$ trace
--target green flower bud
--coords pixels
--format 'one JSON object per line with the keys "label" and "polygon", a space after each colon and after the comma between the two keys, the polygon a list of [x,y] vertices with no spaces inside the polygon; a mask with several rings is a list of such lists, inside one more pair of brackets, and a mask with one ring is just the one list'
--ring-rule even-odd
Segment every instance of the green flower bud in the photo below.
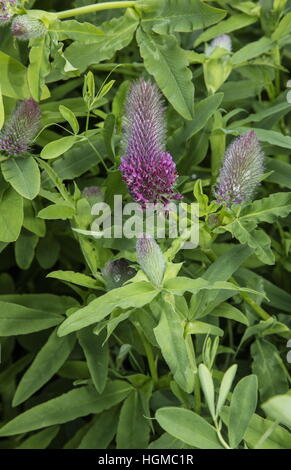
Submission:
{"label": "green flower bud", "polygon": [[143,271],[151,282],[157,287],[162,285],[162,283],[166,267],[166,262],[162,252],[160,248],[154,239],[148,235],[144,234],[142,238],[138,239],[136,246],[137,258],[140,266]]}

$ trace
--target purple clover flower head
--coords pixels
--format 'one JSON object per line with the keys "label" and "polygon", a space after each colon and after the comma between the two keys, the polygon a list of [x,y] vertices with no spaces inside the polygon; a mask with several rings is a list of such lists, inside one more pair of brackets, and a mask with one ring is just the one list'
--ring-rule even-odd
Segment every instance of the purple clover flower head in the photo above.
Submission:
{"label": "purple clover flower head", "polygon": [[125,259],[121,258],[116,260],[110,261],[106,264],[102,270],[102,274],[107,288],[109,290],[120,287],[127,281],[133,277],[136,273],[135,269],[129,266],[129,262]]}
{"label": "purple clover flower head", "polygon": [[13,36],[20,40],[25,41],[39,37],[43,36],[47,31],[46,27],[42,22],[35,18],[31,17],[28,15],[18,15],[13,19],[11,27],[11,31]]}
{"label": "purple clover flower head", "polygon": [[162,252],[159,246],[153,238],[147,234],[143,234],[142,237],[137,240],[136,248],[137,258],[139,264],[141,268],[148,278],[151,283],[158,287],[162,286],[162,283],[166,267],[166,262]]}
{"label": "purple clover flower head", "polygon": [[164,109],[162,104],[160,92],[154,83],[141,79],[134,83],[128,95],[126,109],[126,116],[124,122],[124,144],[125,154],[121,159],[120,171],[134,200],[139,203],[144,207],[147,203],[156,203],[161,202],[165,204],[173,199],[179,199],[182,197],[174,191],[174,185],[178,176],[175,164],[170,154],[165,151],[165,130]]}
{"label": "purple clover flower head", "polygon": [[4,25],[10,22],[10,21],[14,15],[15,12],[16,0],[0,0],[0,26]]}
{"label": "purple clover flower head", "polygon": [[223,163],[218,180],[218,183],[214,189],[214,194],[218,203],[221,203],[229,207],[233,204],[239,204],[251,201],[264,171],[264,154],[254,131],[252,130],[243,134],[234,140],[228,148],[225,154]]}
{"label": "purple clover flower head", "polygon": [[231,38],[228,34],[224,34],[219,36],[212,40],[210,44],[206,46],[205,50],[205,54],[209,57],[216,47],[219,47],[225,49],[230,52],[231,52],[232,48],[232,43]]}
{"label": "purple clover flower head", "polygon": [[33,140],[39,129],[40,125],[41,112],[38,103],[31,98],[18,104],[2,130],[0,133],[0,151],[9,156],[13,156],[22,155],[28,152]]}

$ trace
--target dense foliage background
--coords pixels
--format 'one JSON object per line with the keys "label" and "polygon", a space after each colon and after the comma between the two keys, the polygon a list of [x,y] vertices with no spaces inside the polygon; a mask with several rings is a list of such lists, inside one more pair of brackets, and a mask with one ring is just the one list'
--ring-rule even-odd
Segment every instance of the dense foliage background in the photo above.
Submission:
{"label": "dense foliage background", "polygon": [[[42,35],[23,42],[12,36],[9,22],[0,28],[0,122],[2,127],[18,102],[31,97],[41,105],[41,127],[30,154],[16,158],[1,154],[0,197],[0,334],[1,340],[0,395],[1,448],[236,448],[291,448],[291,413],[290,368],[287,355],[290,335],[291,277],[291,194],[291,105],[287,99],[289,72],[291,65],[291,0],[238,1],[142,0],[130,3],[131,7],[75,14],[55,13],[97,3],[89,0],[18,1],[18,12],[40,20],[46,28]],[[186,202],[200,202],[200,244],[195,250],[181,250],[183,240],[159,242],[167,264],[163,287],[156,288],[139,269],[134,240],[97,240],[72,230],[91,227],[90,198],[84,188],[99,186],[98,198],[112,205],[114,194],[121,194],[127,202],[132,200],[119,171],[124,104],[131,82],[142,76],[154,80],[164,96],[167,112],[167,148],[176,162],[179,175],[178,189]],[[254,202],[230,209],[214,202],[213,190],[227,145],[239,134],[253,128],[265,153],[265,171]],[[139,273],[126,285],[104,273],[106,262],[123,258]],[[222,33],[231,36],[232,52],[218,46],[210,55],[205,48]]]}

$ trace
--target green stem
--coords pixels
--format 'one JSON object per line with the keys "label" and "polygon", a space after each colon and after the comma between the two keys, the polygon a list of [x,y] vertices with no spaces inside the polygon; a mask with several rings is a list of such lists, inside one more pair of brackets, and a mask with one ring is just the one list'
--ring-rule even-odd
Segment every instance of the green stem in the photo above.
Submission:
{"label": "green stem", "polygon": [[157,383],[158,381],[158,376],[157,367],[152,348],[151,344],[148,341],[145,336],[139,323],[135,322],[134,323],[134,324],[138,332],[142,342],[147,357],[148,363],[149,368],[151,376],[154,382]]}
{"label": "green stem", "polygon": [[80,15],[108,9],[113,9],[133,7],[136,5],[136,1],[120,1],[118,2],[108,2],[95,4],[68,10],[59,12],[56,13],[57,18],[62,19],[63,19]]}
{"label": "green stem", "polygon": [[218,420],[214,420],[215,427],[219,440],[225,449],[231,449],[231,448],[224,439],[221,433],[220,427],[217,421]]}

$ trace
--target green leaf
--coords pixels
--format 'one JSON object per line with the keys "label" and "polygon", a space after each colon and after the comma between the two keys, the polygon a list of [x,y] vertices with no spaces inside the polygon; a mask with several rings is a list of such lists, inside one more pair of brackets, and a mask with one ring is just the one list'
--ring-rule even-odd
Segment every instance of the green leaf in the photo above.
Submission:
{"label": "green leaf", "polygon": [[208,408],[213,419],[215,418],[215,397],[214,386],[212,376],[209,370],[204,364],[200,364],[198,369],[200,382],[208,407]]}
{"label": "green leaf", "polygon": [[223,449],[217,437],[215,429],[203,418],[192,411],[176,407],[165,407],[159,409],[156,413],[156,418],[161,427],[169,434],[191,446],[201,449]]}
{"label": "green leaf", "polygon": [[106,383],[108,374],[109,357],[109,353],[108,342],[104,342],[104,332],[100,333],[98,336],[93,333],[90,327],[78,332],[78,338],[81,346],[84,352],[89,370],[94,384],[98,393],[103,393]]}
{"label": "green leaf", "polygon": [[73,313],[61,326],[58,333],[61,336],[68,334],[73,331],[81,329],[92,324],[100,321],[108,315],[117,307],[125,309],[132,307],[137,308],[141,307],[151,302],[156,295],[160,292],[150,284],[144,281],[133,283],[120,288],[114,289],[102,296],[95,299],[87,306]]}
{"label": "green leaf", "polygon": [[274,264],[275,260],[274,254],[271,249],[271,240],[267,233],[260,229],[253,229],[256,225],[255,220],[246,220],[235,219],[235,221],[228,225],[224,226],[224,229],[228,231],[242,244],[246,244],[253,249],[257,257],[265,264]]}
{"label": "green leaf", "polygon": [[188,322],[186,328],[187,334],[204,334],[209,335],[222,336],[224,335],[224,331],[218,327],[209,323],[207,323],[199,321]]}
{"label": "green leaf", "polygon": [[64,271],[58,270],[60,271],[54,271],[48,274],[47,277],[57,279],[61,281],[72,283],[77,285],[91,289],[103,290],[105,288],[99,283],[101,282],[89,276],[82,273],[79,273],[71,271]]}
{"label": "green leaf", "polygon": [[3,426],[0,430],[0,436],[6,436],[25,433],[48,426],[69,422],[77,418],[91,414],[97,414],[105,410],[110,408],[123,400],[128,394],[132,388],[129,384],[123,381],[116,380],[109,382],[102,395],[98,395],[94,387],[89,386],[77,388],[46,402],[40,404],[33,407],[19,415]]}
{"label": "green leaf", "polygon": [[287,427],[291,428],[291,394],[286,394],[284,395],[278,395],[271,398],[266,402],[262,406],[263,409],[268,416],[282,424],[286,425]]}
{"label": "green leaf", "polygon": [[34,258],[35,253],[35,249],[38,242],[38,237],[28,232],[25,232],[20,235],[15,244],[15,257],[17,264],[21,269],[25,270],[29,269]]}
{"label": "green leaf", "polygon": [[0,52],[0,61],[1,75],[0,82],[2,94],[11,98],[18,99],[16,100],[29,98],[30,94],[28,86],[27,77],[27,71],[25,67],[20,62],[1,51]]}
{"label": "green leaf", "polygon": [[50,205],[43,209],[38,213],[38,217],[42,218],[43,219],[53,220],[58,219],[64,219],[62,220],[70,219],[74,216],[75,212],[74,208],[68,205],[62,204],[52,204],[54,205]]}
{"label": "green leaf", "polygon": [[237,370],[237,366],[238,365],[234,364],[225,372],[220,386],[219,392],[216,409],[216,417],[218,417],[222,408],[224,405],[231,388]]}
{"label": "green leaf", "polygon": [[238,51],[233,55],[231,60],[232,64],[236,65],[241,63],[246,62],[256,57],[266,53],[271,49],[272,49],[274,45],[271,39],[266,37],[262,37],[262,38],[256,41],[250,43],[245,46]]}
{"label": "green leaf", "polygon": [[225,318],[230,319],[243,324],[247,326],[249,325],[249,321],[247,317],[237,308],[230,304],[225,302],[216,307],[211,311],[211,315],[217,317],[221,317]]}
{"label": "green leaf", "polygon": [[113,438],[116,433],[118,421],[118,408],[115,407],[111,409],[104,412],[97,416],[93,423],[83,437],[81,441],[78,446],[78,449],[106,449],[109,445]]}
{"label": "green leaf", "polygon": [[43,98],[49,97],[49,92],[45,85],[45,80],[49,73],[51,68],[49,59],[50,51],[50,35],[44,35],[44,36],[30,40],[31,47],[29,55],[29,64],[27,72],[27,78],[31,96],[37,101],[39,101]]}
{"label": "green leaf", "polygon": [[241,211],[239,218],[239,220],[248,220],[253,221],[257,223],[263,222],[272,223],[276,221],[278,217],[285,217],[289,215],[291,211],[291,194],[287,192],[282,192],[273,194],[265,198],[254,201],[253,203]]}
{"label": "green leaf", "polygon": [[40,190],[40,172],[37,163],[33,157],[16,157],[14,158],[10,158],[1,164],[1,169],[4,177],[7,182],[22,196],[26,198],[31,200],[35,198],[38,194]]}
{"label": "green leaf", "polygon": [[79,133],[79,124],[77,119],[74,113],[68,108],[62,105],[60,105],[59,108],[59,110],[61,114],[64,118],[70,125],[74,133],[77,134]]}
{"label": "green leaf", "polygon": [[286,393],[288,389],[288,381],[280,355],[275,345],[263,339],[258,339],[251,345],[251,354],[253,359],[252,368],[253,373],[257,375],[260,395],[261,400],[264,401],[275,395]]}
{"label": "green leaf", "polygon": [[154,441],[152,441],[148,447],[150,449],[182,449],[187,448],[186,444],[165,432],[159,438]]}
{"label": "green leaf", "polygon": [[[269,157],[265,157],[266,159],[266,169],[274,172],[266,180],[277,184],[286,188],[291,189],[291,166],[289,163],[282,161]],[[288,107],[290,110],[290,105],[288,102]]]}
{"label": "green leaf", "polygon": [[178,113],[180,113],[184,118],[189,120],[193,119],[194,111],[194,87],[192,81],[192,74],[188,67],[188,57],[186,52],[179,47],[176,37],[169,35],[165,35],[161,36],[144,33],[141,28],[137,32],[137,39],[140,49],[140,53],[144,60],[145,66],[149,73],[154,76],[156,81],[163,93]]}
{"label": "green leaf", "polygon": [[13,406],[17,406],[26,400],[51,379],[64,363],[67,359],[72,350],[75,343],[75,337],[71,335],[65,338],[59,338],[55,329],[43,347],[40,350],[29,368],[22,377],[14,396],[13,401]]}
{"label": "green leaf", "polygon": [[60,427],[58,426],[53,426],[34,434],[23,441],[22,441],[20,445],[17,446],[16,449],[43,449],[47,448],[54,438],[55,438],[59,431]]}
{"label": "green leaf", "polygon": [[23,221],[23,201],[20,195],[12,188],[7,188],[0,199],[0,241],[5,242],[11,242],[16,241],[20,233]]}
{"label": "green leaf", "polygon": [[257,404],[257,387],[258,389],[257,378],[255,375],[249,375],[240,380],[236,386],[233,392],[230,407],[230,412],[228,430],[230,445],[232,448],[236,448],[243,438],[253,415],[255,412]]}
{"label": "green leaf", "polygon": [[[278,425],[275,429],[273,426],[274,422],[263,418],[255,413],[250,422],[247,430],[245,434],[244,439],[249,447],[252,449],[291,449],[291,434],[286,430]],[[229,415],[229,407],[224,407],[222,412],[222,416],[223,420],[227,423]],[[263,442],[259,445],[258,444],[261,440],[264,436]]]}
{"label": "green leaf", "polygon": [[0,130],[2,129],[5,119],[5,113],[3,99],[1,87],[1,81],[0,83]]}
{"label": "green leaf", "polygon": [[[133,35],[138,25],[138,18],[132,15],[125,16],[119,18],[115,18],[102,24],[100,27],[102,34],[99,38],[96,34],[94,41],[87,47],[81,42],[75,42],[66,49],[66,58],[76,67],[82,72],[91,64],[97,64],[102,61],[110,58],[114,56],[115,52],[124,48],[132,41]],[[67,22],[62,22],[63,24]]]}
{"label": "green leaf", "polygon": [[47,311],[41,310],[36,307],[34,308],[21,306],[15,303],[9,303],[4,301],[0,301],[0,336],[9,336],[26,334],[46,329],[54,326],[58,324],[62,321],[62,317],[59,315],[54,313],[50,313],[49,306]]}
{"label": "green leaf", "polygon": [[209,6],[198,0],[159,0],[159,3],[155,0],[146,0],[142,2],[142,27],[148,31],[152,30],[160,34],[164,34],[176,32],[190,32],[205,28],[219,21],[225,16],[226,11]]}
{"label": "green leaf", "polygon": [[287,35],[291,33],[291,13],[288,13],[282,18],[279,24],[275,30],[272,35],[272,39],[275,41],[279,41],[282,39]]}
{"label": "green leaf", "polygon": [[76,136],[66,136],[54,141],[47,144],[42,150],[40,156],[44,159],[54,159],[62,155],[70,149],[71,149],[77,140]]}
{"label": "green leaf", "polygon": [[216,25],[202,32],[195,41],[194,46],[196,47],[202,43],[213,39],[222,34],[226,34],[236,30],[241,29],[257,21],[258,18],[244,14],[234,14],[222,22],[221,21]]}
{"label": "green leaf", "polygon": [[[170,138],[168,145],[171,152],[172,148],[177,145],[177,141],[184,145],[185,140],[192,138],[195,135],[202,129],[205,127],[208,121],[213,115],[213,114],[220,105],[222,101],[223,97],[223,93],[217,93],[204,99],[195,105],[195,118],[190,121],[186,121],[182,127],[177,129]],[[180,151],[180,146],[178,146],[178,147]]]}
{"label": "green leaf", "polygon": [[137,390],[133,390],[124,402],[121,409],[116,438],[117,444],[117,449],[143,449],[147,448],[149,437],[150,428],[149,427],[148,420],[144,417],[144,413],[140,395]]}
{"label": "green leaf", "polygon": [[163,303],[161,300],[162,311],[159,323],[154,329],[154,333],[157,341],[161,349],[162,354],[170,369],[176,381],[182,389],[189,393],[192,392],[194,385],[194,374],[195,372],[189,359],[186,343],[184,336],[184,326],[181,320],[175,311],[171,303],[164,298]]}
{"label": "green leaf", "polygon": [[84,44],[92,44],[93,42],[98,41],[105,36],[105,35],[101,28],[97,27],[90,23],[84,22],[79,22],[75,20],[67,20],[65,21],[57,21],[50,25],[49,31],[53,32],[58,34],[60,40],[69,39],[82,42]]}

